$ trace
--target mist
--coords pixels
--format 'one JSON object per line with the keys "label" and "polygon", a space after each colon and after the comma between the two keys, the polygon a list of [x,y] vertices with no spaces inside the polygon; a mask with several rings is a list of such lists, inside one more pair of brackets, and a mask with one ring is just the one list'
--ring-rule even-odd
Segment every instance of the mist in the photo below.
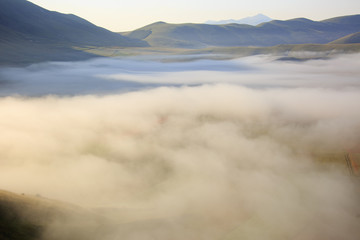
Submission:
{"label": "mist", "polygon": [[[0,97],[17,95],[35,97],[51,95],[68,96],[93,94],[98,95],[114,94],[156,88],[162,86],[192,86],[204,84],[216,84],[221,83],[245,86],[251,88],[275,88],[279,87],[286,88],[300,87],[305,88],[318,88],[341,89],[359,88],[358,77],[360,73],[358,65],[359,54],[348,55],[340,55],[335,58],[311,60],[303,62],[291,61],[278,61],[278,57],[268,56],[254,56],[224,61],[220,60],[206,60],[213,55],[206,55],[202,59],[191,55],[177,56],[152,56],[117,58],[98,58],[87,61],[77,62],[54,62],[34,64],[30,66],[21,68],[15,67],[0,67]],[[308,56],[309,53],[294,52],[293,56]]]}
{"label": "mist", "polygon": [[[180,63],[166,63],[155,61],[97,59],[72,65],[68,63],[50,63],[21,68],[2,69],[1,74],[7,82],[0,91],[6,96],[0,99],[0,188],[15,192],[41,196],[74,204],[106,219],[106,228],[96,220],[53,221],[48,223],[43,239],[130,239],[134,240],[169,239],[357,239],[360,232],[360,215],[358,179],[350,176],[344,162],[323,162],[318,160],[318,154],[340,154],[360,144],[360,106],[359,71],[355,60],[359,55],[350,55],[328,60],[314,60],[302,63],[276,61],[268,57],[255,57],[221,62],[215,61],[203,61]],[[81,84],[89,80],[101,84],[99,89],[91,84],[82,92]],[[73,81],[80,83],[75,88],[68,88]],[[51,81],[62,86],[55,88]],[[68,80],[60,81],[66,75]],[[26,89],[32,83],[34,88]]]}

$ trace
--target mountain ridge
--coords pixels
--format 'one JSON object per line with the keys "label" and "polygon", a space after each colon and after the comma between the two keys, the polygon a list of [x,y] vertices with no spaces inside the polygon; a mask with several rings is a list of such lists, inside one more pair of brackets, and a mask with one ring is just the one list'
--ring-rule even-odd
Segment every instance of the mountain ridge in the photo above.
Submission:
{"label": "mountain ridge", "polygon": [[161,22],[154,23],[125,34],[127,36],[147,41],[151,46],[156,47],[194,48],[215,47],[255,46],[273,46],[281,44],[325,44],[352,33],[360,32],[360,15],[345,16],[332,18],[319,21],[314,21],[304,18],[296,18],[284,21],[279,20],[275,20],[254,26],[233,23],[221,25],[199,24],[188,23],[182,24],[172,24]]}
{"label": "mountain ridge", "polygon": [[206,21],[205,24],[217,24],[215,25],[221,24],[219,25],[226,24],[236,23],[239,24],[246,24],[255,26],[264,22],[267,22],[273,20],[273,19],[261,13],[256,15],[235,20],[236,19],[221,20],[217,21],[213,20]]}
{"label": "mountain ridge", "polygon": [[[135,30],[121,34],[112,32],[93,24],[85,19],[72,14],[64,14],[42,8],[26,0],[0,0],[0,65],[26,65],[38,62],[51,61],[75,61],[98,57],[100,52],[106,52],[106,55],[113,56],[122,52],[123,48],[131,49],[135,54],[146,51],[151,52],[151,48],[161,48],[176,52],[176,49],[197,49],[229,47],[270,47],[279,45],[300,44],[325,44],[329,43],[340,44],[358,43],[357,37],[350,35],[360,32],[360,15],[341,16],[318,21],[302,18],[296,18],[284,21],[274,20],[253,26],[246,24],[229,23],[220,25],[187,23],[183,24],[171,24],[164,22],[156,22]],[[150,47],[149,50],[141,50],[143,47]],[[347,36],[351,36],[346,39],[338,40]]]}
{"label": "mountain ridge", "polygon": [[57,12],[47,10],[28,1],[24,0],[0,0],[0,25],[2,30],[1,35],[1,39],[7,38],[10,33],[13,41],[14,34],[18,36],[17,40],[34,41],[43,41],[66,44],[105,46],[147,46],[144,42],[128,38],[95,25],[84,19],[72,14],[64,14]]}

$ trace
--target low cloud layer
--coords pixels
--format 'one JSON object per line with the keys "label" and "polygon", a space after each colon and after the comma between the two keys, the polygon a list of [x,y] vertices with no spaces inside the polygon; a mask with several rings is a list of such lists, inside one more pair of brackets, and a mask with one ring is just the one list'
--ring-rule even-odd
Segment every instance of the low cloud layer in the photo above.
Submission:
{"label": "low cloud layer", "polygon": [[[255,88],[297,87],[339,89],[360,88],[358,77],[360,73],[358,65],[359,54],[352,54],[324,60],[310,60],[305,62],[287,61],[276,61],[275,57],[263,56],[255,56],[226,61],[205,60],[191,61],[192,56],[171,56],[154,58],[146,57],[121,58],[117,59],[100,58],[82,62],[56,62],[35,64],[25,68],[0,68],[0,96],[18,95],[27,96],[35,96],[58,95],[66,96],[94,94],[99,95],[121,93],[165,86],[190,86],[204,84],[232,84]],[[310,53],[293,53],[294,56],[308,56]]]}
{"label": "low cloud layer", "polygon": [[[217,68],[211,65],[207,67],[186,68],[193,63],[183,63],[182,71],[160,71],[148,72],[144,74],[135,74],[124,72],[113,74],[101,75],[104,79],[121,81],[125,80],[145,84],[145,83],[160,84],[177,84],[182,85],[201,84],[228,83],[245,86],[252,88],[294,87],[319,88],[359,88],[358,76],[360,75],[360,70],[358,67],[359,54],[346,55],[331,59],[319,59],[302,62],[296,61],[275,61],[275,57],[263,56],[255,56],[237,59],[229,61],[214,61],[215,64],[220,64]],[[300,53],[293,53],[294,56],[305,54]],[[226,69],[224,65],[224,62],[228,64]],[[179,63],[171,63],[176,65]]]}
{"label": "low cloud layer", "polygon": [[[194,87],[171,88],[167,87],[118,95],[32,98],[8,97],[0,99],[0,165],[0,187],[20,193],[39,194],[48,198],[71,202],[86,208],[110,209],[111,214],[101,213],[112,219],[112,224],[101,238],[96,234],[96,228],[83,232],[84,239],[131,239],[135,240],[168,239],[357,239],[360,233],[360,213],[358,183],[349,177],[344,163],[319,163],[317,155],[330,153],[341,154],[345,150],[360,144],[360,91],[356,88],[349,89],[293,88],[251,89],[236,85],[217,84]],[[50,225],[48,232],[53,239],[61,239],[60,235],[66,232],[66,227],[59,225]]]}

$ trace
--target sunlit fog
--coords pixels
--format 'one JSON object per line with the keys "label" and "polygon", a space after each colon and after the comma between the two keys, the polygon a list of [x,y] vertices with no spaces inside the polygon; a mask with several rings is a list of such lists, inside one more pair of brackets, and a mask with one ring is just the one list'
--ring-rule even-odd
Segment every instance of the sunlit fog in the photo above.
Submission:
{"label": "sunlit fog", "polygon": [[359,55],[342,55],[335,58],[304,61],[280,61],[272,57],[258,56],[222,61],[211,60],[181,61],[172,57],[142,58],[97,59],[81,62],[50,62],[15,68],[1,68],[0,99],[0,188],[15,192],[73,204],[75,208],[86,209],[91,217],[49,221],[46,226],[45,239],[70,239],[66,233],[79,240],[86,239],[166,240],[173,239],[211,240],[318,239],[357,239],[360,233],[360,213],[358,180],[350,177],[345,164],[336,162],[326,163],[319,161],[319,157],[328,154],[340,154],[360,145],[360,80]]}

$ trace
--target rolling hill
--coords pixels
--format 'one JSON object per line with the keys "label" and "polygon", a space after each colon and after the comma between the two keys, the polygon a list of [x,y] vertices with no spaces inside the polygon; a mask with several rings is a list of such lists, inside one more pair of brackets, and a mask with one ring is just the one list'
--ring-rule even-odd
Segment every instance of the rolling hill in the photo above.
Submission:
{"label": "rolling hill", "polygon": [[[118,34],[97,26],[77,16],[47,10],[25,0],[0,0],[0,65],[27,65],[33,63],[47,61],[70,61],[83,60],[99,56],[99,50],[105,49],[107,55],[116,56],[117,52],[123,53],[123,49],[130,52],[148,51],[149,47],[165,49],[176,51],[175,49],[202,49],[228,47],[251,47],[250,52],[254,51],[254,47],[270,47],[279,45],[300,44],[319,44],[334,43],[334,46],[341,43],[359,43],[360,21],[360,15],[345,16],[333,18],[322,21],[314,21],[304,18],[300,18],[283,21],[275,20],[254,26],[234,23],[218,25],[204,24],[170,24],[163,22],[156,22],[134,31]],[[148,47],[141,50],[137,47]]]}
{"label": "rolling hill", "polygon": [[81,18],[71,14],[64,14],[47,10],[25,0],[0,0],[0,50],[2,54],[0,56],[0,63],[18,63],[19,61],[25,63],[46,60],[66,60],[70,59],[75,60],[87,58],[92,56],[73,49],[73,47],[88,46],[98,46],[137,47],[148,46],[147,42],[137,39],[132,39],[107,30],[97,26]]}
{"label": "rolling hill", "polygon": [[325,44],[352,33],[360,32],[360,15],[353,15],[334,18],[321,21],[313,21],[308,19],[302,18],[293,19],[285,21],[276,20],[254,26],[242,24],[208,25],[210,24],[170,24],[163,22],[157,22],[131,32],[123,33],[129,37],[147,41],[151,46],[158,47],[193,48],[218,47],[251,46],[273,46],[281,44]]}
{"label": "rolling hill", "polygon": [[333,44],[353,44],[360,43],[360,32],[355,33],[351,34],[350,34],[346,36],[331,42]]}

